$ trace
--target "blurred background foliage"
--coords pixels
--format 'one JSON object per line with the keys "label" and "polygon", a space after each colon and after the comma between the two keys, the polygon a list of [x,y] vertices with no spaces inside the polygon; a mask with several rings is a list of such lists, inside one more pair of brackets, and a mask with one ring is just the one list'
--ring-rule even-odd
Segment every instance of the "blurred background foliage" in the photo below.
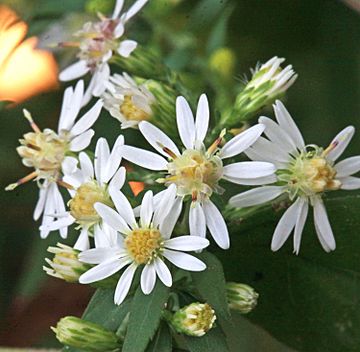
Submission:
{"label": "blurred background foliage", "polygon": [[[348,3],[334,0],[151,0],[137,20],[133,21],[129,29],[132,37],[159,52],[170,67],[183,72],[183,78],[195,100],[200,92],[206,92],[211,96],[217,93],[217,101],[209,100],[215,111],[231,102],[246,73],[250,77],[250,69],[276,55],[287,58],[286,63],[294,66],[299,78],[287,94],[286,105],[294,117],[308,142],[315,141],[320,145],[326,145],[339,130],[349,124],[359,127],[360,95],[360,33],[359,2],[355,0]],[[79,285],[71,285],[47,277],[42,270],[47,246],[57,243],[58,235],[54,233],[46,240],[40,240],[36,223],[32,219],[32,213],[37,197],[36,185],[27,184],[10,193],[0,191],[0,203],[2,218],[0,238],[0,346],[58,346],[49,328],[63,315],[81,315],[92,292],[89,288]],[[28,36],[39,36],[41,48],[48,48],[65,39],[98,11],[110,14],[114,1],[110,0],[8,0],[0,3],[11,7],[28,25]],[[27,172],[16,152],[17,140],[30,129],[21,111],[24,107],[30,111],[40,127],[56,128],[64,85],[59,89],[38,95],[15,106],[11,105],[0,111],[1,144],[1,189]],[[242,320],[243,328],[234,344],[243,346],[243,351],[250,352],[269,351],[290,351],[274,341],[264,332]],[[97,138],[103,135],[112,141],[120,132],[119,123],[104,112],[95,127]],[[53,49],[61,69],[73,60],[73,52]],[[360,139],[355,137],[346,154],[359,154]],[[129,132],[126,140],[135,143],[137,132]],[[273,116],[270,110],[263,113]],[[72,243],[71,235],[66,243]]]}

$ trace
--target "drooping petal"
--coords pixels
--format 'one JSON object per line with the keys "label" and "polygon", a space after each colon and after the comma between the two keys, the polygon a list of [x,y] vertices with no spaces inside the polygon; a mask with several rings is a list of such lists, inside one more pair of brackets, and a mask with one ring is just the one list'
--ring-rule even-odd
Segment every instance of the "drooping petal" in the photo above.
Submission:
{"label": "drooping petal", "polygon": [[125,40],[121,42],[120,42],[117,52],[122,56],[126,58],[130,56],[131,53],[135,50],[137,46],[137,42],[133,40]]}
{"label": "drooping petal", "polygon": [[344,151],[348,145],[352,138],[355,132],[355,128],[352,126],[348,126],[338,133],[335,137],[330,144],[330,145],[333,149],[327,154],[327,158],[332,161],[335,161]]}
{"label": "drooping petal", "polygon": [[44,210],[45,203],[47,195],[48,190],[45,186],[44,188],[40,188],[39,193],[39,198],[36,205],[33,215],[33,219],[36,221],[39,219]]}
{"label": "drooping petal", "polygon": [[167,160],[157,154],[149,151],[134,147],[124,145],[119,148],[123,158],[135,164],[147,169],[154,170],[158,171],[167,169],[167,164],[168,164]]}
{"label": "drooping petal", "polygon": [[88,68],[87,63],[85,60],[81,60],[73,64],[64,69],[59,75],[59,80],[62,81],[68,81],[79,78],[79,77],[83,76],[88,72],[90,71],[89,66]]}
{"label": "drooping petal", "polygon": [[173,141],[163,132],[158,128],[152,124],[146,121],[142,121],[139,125],[139,129],[145,138],[154,149],[167,158],[169,158],[169,154],[164,151],[163,147],[166,147],[176,155],[181,155],[177,147]]}
{"label": "drooping petal", "polygon": [[275,115],[277,120],[279,124],[287,134],[291,137],[298,149],[303,149],[305,146],[304,140],[301,133],[296,124],[287,110],[283,104],[280,100],[275,101],[274,109]]}
{"label": "drooping petal", "polygon": [[87,148],[91,142],[91,140],[95,133],[92,129],[89,130],[76,137],[71,141],[70,146],[70,150],[74,152],[78,152]]}
{"label": "drooping petal", "polygon": [[114,301],[115,304],[119,305],[123,302],[127,295],[129,291],[135,272],[137,268],[136,264],[133,263],[126,269],[120,278],[117,285],[115,290]]}
{"label": "drooping petal", "polygon": [[102,100],[98,100],[98,102],[86,113],[78,120],[72,128],[70,133],[74,136],[79,135],[89,129],[95,122],[98,118],[100,114],[103,104]]}
{"label": "drooping petal", "polygon": [[276,171],[276,167],[272,164],[268,162],[261,162],[252,161],[248,162],[240,162],[231,164],[224,166],[223,171],[224,175],[232,177],[241,178],[256,178],[268,176],[272,174]]}
{"label": "drooping petal", "polygon": [[157,276],[158,276],[165,286],[170,287],[172,286],[172,276],[170,271],[166,265],[161,259],[157,257],[154,261],[154,264]]}
{"label": "drooping petal", "polygon": [[230,246],[230,241],[227,227],[224,219],[222,215],[216,206],[209,200],[203,203],[203,209],[205,216],[206,220],[206,224],[212,236],[219,247],[223,249],[228,249]]}
{"label": "drooping petal", "polygon": [[147,191],[144,196],[141,204],[140,211],[140,223],[141,227],[145,228],[149,227],[149,226],[151,222],[154,210],[153,207],[153,195],[152,191]]}
{"label": "drooping petal", "polygon": [[200,204],[201,203],[196,203],[190,207],[189,216],[189,221],[190,235],[192,236],[196,236],[205,237],[206,235],[206,221],[204,212]]}
{"label": "drooping petal", "polygon": [[136,222],[134,214],[131,205],[128,200],[126,196],[119,190],[111,187],[111,189],[109,186],[109,193],[113,202],[114,202],[116,210],[117,210],[121,217],[125,220],[128,225],[132,228],[136,227]]}
{"label": "drooping petal", "polygon": [[77,250],[84,251],[89,249],[90,247],[90,245],[88,233],[88,229],[86,228],[82,228],[79,236],[73,248]]}
{"label": "drooping petal", "polygon": [[[335,250],[336,246],[335,240],[330,223],[329,222],[327,214],[325,207],[321,198],[316,197],[313,202],[314,212],[314,223],[316,224],[316,228],[319,239],[325,251],[329,252]],[[325,242],[326,246],[323,246]]]}
{"label": "drooping petal", "polygon": [[172,249],[180,251],[195,251],[200,250],[205,248],[209,245],[209,241],[205,238],[204,238],[197,236],[181,236],[179,237],[173,238],[165,241],[164,244],[165,248]]}
{"label": "drooping petal", "polygon": [[101,203],[95,203],[94,207],[97,212],[106,223],[113,228],[123,234],[127,234],[131,232],[130,228],[128,226],[123,218],[114,210],[106,205],[105,205]]}
{"label": "drooping petal", "polygon": [[297,220],[295,225],[294,236],[293,240],[294,252],[298,255],[300,248],[301,237],[304,226],[307,218],[309,205],[306,199],[307,198],[301,198],[298,213]]}
{"label": "drooping petal", "polygon": [[198,141],[203,142],[205,138],[208,128],[210,115],[209,109],[209,105],[207,97],[205,94],[202,94],[199,99],[197,108],[195,124],[196,132],[196,138],[195,136],[196,141]]}
{"label": "drooping petal", "polygon": [[271,201],[281,195],[284,191],[286,187],[278,186],[263,186],[265,187],[260,187],[241,193],[230,198],[229,204],[234,207],[243,208],[265,203]]}
{"label": "drooping petal", "polygon": [[299,197],[285,212],[278,223],[272,238],[271,247],[271,251],[276,251],[280,249],[287,239],[294,228],[297,220],[299,211],[301,206],[301,200]]}
{"label": "drooping petal", "polygon": [[171,250],[165,249],[163,253],[164,257],[178,267],[185,270],[194,271],[202,271],[206,269],[206,265],[200,260],[193,256],[185,253],[173,251]]}
{"label": "drooping petal", "polygon": [[[40,226],[40,230],[45,229],[49,231],[52,231],[59,230],[62,228],[67,227],[74,223],[75,221],[75,219],[69,214],[71,213],[64,213],[63,216],[56,220]],[[54,211],[50,216],[54,219],[55,216]]]}
{"label": "drooping petal", "polygon": [[354,174],[360,171],[360,156],[353,156],[355,157],[350,157],[341,161],[334,166],[334,169],[337,171],[336,178],[339,178],[349,176]]}
{"label": "drooping petal", "polygon": [[219,156],[223,159],[231,157],[237,155],[241,153],[252,145],[260,136],[264,130],[265,126],[261,124],[257,124],[234,137],[224,145],[220,152]]}
{"label": "drooping petal", "polygon": [[180,96],[176,98],[176,115],[177,125],[180,137],[183,144],[187,149],[191,149],[194,147],[195,137],[195,127],[194,118],[192,112],[188,103],[184,97]]}
{"label": "drooping petal", "polygon": [[140,285],[141,283],[141,288],[144,294],[147,295],[151,293],[155,285],[156,281],[156,273],[155,268],[153,264],[148,264],[144,266],[144,267],[141,274]]}

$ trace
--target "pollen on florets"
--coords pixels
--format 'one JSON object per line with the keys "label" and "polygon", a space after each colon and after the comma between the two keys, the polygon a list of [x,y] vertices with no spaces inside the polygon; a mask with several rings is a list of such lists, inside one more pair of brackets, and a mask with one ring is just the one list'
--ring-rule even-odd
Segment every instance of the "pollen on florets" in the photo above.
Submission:
{"label": "pollen on florets", "polygon": [[133,230],[125,239],[125,245],[129,254],[137,264],[146,264],[150,262],[158,256],[161,252],[163,245],[163,239],[158,229],[152,228],[139,228]]}

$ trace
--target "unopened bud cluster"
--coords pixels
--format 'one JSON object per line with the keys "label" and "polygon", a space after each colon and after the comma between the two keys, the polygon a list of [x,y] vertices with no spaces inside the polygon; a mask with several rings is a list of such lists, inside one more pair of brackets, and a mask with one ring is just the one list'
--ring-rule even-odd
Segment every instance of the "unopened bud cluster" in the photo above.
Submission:
{"label": "unopened bud cluster", "polygon": [[245,284],[230,282],[226,284],[227,295],[229,308],[237,311],[243,314],[246,314],[252,311],[256,307],[258,298],[259,296],[257,292],[251,287]]}

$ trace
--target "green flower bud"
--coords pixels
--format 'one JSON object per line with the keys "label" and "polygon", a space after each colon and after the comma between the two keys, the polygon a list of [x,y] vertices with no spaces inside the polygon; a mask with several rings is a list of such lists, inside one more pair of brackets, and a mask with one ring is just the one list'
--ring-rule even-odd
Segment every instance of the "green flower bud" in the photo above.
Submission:
{"label": "green flower bud", "polygon": [[289,65],[283,69],[279,66],[286,59],[274,57],[258,68],[253,71],[253,75],[250,81],[248,82],[243,91],[240,92],[236,98],[233,109],[224,114],[222,121],[224,127],[229,128],[251,118],[258,113],[259,110],[265,106],[272,104],[276,99],[280,98],[295,81],[297,77],[291,65]]}
{"label": "green flower bud", "polygon": [[170,322],[173,327],[177,332],[182,333],[186,335],[198,337],[202,336],[208,332],[213,326],[216,319],[215,312],[210,305],[206,303],[204,304],[196,302],[182,308],[175,312],[171,318]]}
{"label": "green flower bud", "polygon": [[57,247],[49,247],[48,252],[55,254],[53,260],[46,258],[44,259],[50,267],[43,266],[43,270],[49,275],[54,277],[59,278],[71,283],[78,282],[79,277],[84,273],[92,267],[90,265],[83,263],[78,260],[78,255],[80,251],[66,245],[57,242]]}
{"label": "green flower bud", "polygon": [[226,284],[227,295],[229,307],[231,309],[236,310],[243,314],[246,314],[252,311],[256,307],[259,294],[251,287],[245,284],[230,282]]}
{"label": "green flower bud", "polygon": [[86,351],[93,352],[97,352],[110,351],[118,349],[121,347],[121,343],[115,333],[105,329],[100,325],[71,316],[68,316],[61,319],[57,324],[56,328],[52,327],[51,328],[55,333],[58,340],[63,344]]}

